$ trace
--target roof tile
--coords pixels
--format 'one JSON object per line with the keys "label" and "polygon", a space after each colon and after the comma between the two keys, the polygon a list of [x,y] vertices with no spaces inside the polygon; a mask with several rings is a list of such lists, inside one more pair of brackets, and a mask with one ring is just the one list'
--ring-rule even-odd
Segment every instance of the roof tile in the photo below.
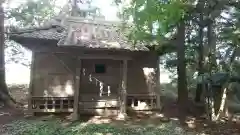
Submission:
{"label": "roof tile", "polygon": [[[92,38],[88,40],[80,40],[76,43],[72,42],[73,41],[67,42],[66,43],[69,30],[68,32],[69,29],[64,26],[54,24],[50,25],[48,21],[48,27],[41,27],[33,29],[27,29],[19,31],[16,33],[11,34],[10,36],[21,38],[43,39],[48,40],[57,40],[59,46],[79,46],[88,48],[92,48],[113,49],[120,50],[141,51],[148,51],[148,48],[142,44],[132,45],[131,43],[127,42],[127,40],[117,29],[113,28],[113,25],[109,26],[110,25],[97,25],[101,27],[101,28],[105,28],[107,29],[104,33],[105,39],[103,36],[102,38],[96,37]],[[95,23],[93,27],[97,26],[96,25],[96,24]]]}

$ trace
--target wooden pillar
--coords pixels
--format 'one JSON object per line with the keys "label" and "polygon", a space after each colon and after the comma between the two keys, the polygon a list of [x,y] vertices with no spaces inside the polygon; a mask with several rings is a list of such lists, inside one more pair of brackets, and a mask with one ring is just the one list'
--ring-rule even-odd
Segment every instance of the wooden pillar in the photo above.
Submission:
{"label": "wooden pillar", "polygon": [[74,98],[73,115],[72,119],[74,120],[78,120],[79,118],[79,101],[80,97],[79,93],[81,92],[79,92],[80,88],[81,75],[82,67],[82,61],[78,59],[77,60],[76,68],[75,77],[75,85]]}
{"label": "wooden pillar", "polygon": [[123,66],[121,67],[122,69],[122,78],[121,82],[120,97],[120,111],[118,117],[120,119],[125,119],[127,115],[126,112],[126,106],[127,90],[127,67],[128,69],[127,64],[128,61],[127,60],[123,60]]}
{"label": "wooden pillar", "polygon": [[35,74],[34,76],[35,72],[35,53],[36,52],[32,51],[32,57],[30,71],[30,79],[29,86],[28,101],[28,110],[32,113],[33,113],[32,110],[32,100],[34,85],[34,80],[35,76],[34,78]]}
{"label": "wooden pillar", "polygon": [[156,72],[156,76],[157,80],[156,78],[157,83],[156,81],[157,85],[157,92],[156,90],[157,98],[156,105],[158,110],[161,110],[160,93],[161,88],[160,83],[160,59],[158,55],[157,54],[157,59]]}

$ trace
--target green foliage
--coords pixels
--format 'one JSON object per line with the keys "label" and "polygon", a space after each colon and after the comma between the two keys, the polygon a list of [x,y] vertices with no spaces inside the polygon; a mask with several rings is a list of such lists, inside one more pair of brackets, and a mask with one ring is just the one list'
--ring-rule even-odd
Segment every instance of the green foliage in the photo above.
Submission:
{"label": "green foliage", "polygon": [[10,19],[11,19],[18,23],[18,27],[21,26],[25,26],[23,27],[30,26],[37,26],[39,25],[51,17],[55,15],[55,10],[54,12],[55,7],[54,2],[53,0],[35,0],[37,1],[28,0],[27,2],[22,4],[17,8],[9,9],[7,12],[7,18]]}
{"label": "green foliage", "polygon": [[225,19],[226,20],[222,23],[222,27],[219,29],[221,30],[220,34],[220,38],[224,41],[228,43],[228,45],[236,47],[240,47],[240,9],[238,8],[233,8],[231,12],[229,14],[230,17]]}
{"label": "green foliage", "polygon": [[166,34],[173,32],[175,26],[184,16],[187,11],[187,9],[185,5],[186,4],[184,1],[178,0],[167,0],[169,1],[163,0],[132,0],[130,4],[130,6],[126,6],[123,11],[122,13],[123,15],[123,19],[128,20],[132,18],[133,27],[131,28],[129,36],[130,40],[139,41],[146,41],[151,42],[155,40],[157,40],[157,42],[162,41],[166,38]]}
{"label": "green foliage", "polygon": [[47,122],[32,120],[33,121],[20,120],[4,126],[7,130],[6,130],[8,134],[15,135],[103,135],[107,134],[116,135],[156,135],[160,134],[165,135],[175,135],[190,134],[185,131],[180,127],[178,125],[171,122],[170,123],[166,123],[155,126],[139,126],[135,127],[125,126],[115,126],[108,124],[90,124],[77,122],[65,127],[61,125],[64,122],[54,120],[50,121],[45,121]]}

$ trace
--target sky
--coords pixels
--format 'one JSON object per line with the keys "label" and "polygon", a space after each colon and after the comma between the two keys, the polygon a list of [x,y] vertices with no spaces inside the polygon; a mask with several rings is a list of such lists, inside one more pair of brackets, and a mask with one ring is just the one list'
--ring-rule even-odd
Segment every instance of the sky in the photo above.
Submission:
{"label": "sky", "polygon": [[[30,75],[30,69],[20,64],[6,64],[6,80],[8,84],[14,84],[12,83],[21,84],[27,84],[29,83]],[[116,15],[118,10],[117,7],[112,4],[113,2],[113,0],[93,0],[93,1],[92,5],[97,7],[100,8],[101,13],[105,16],[105,19],[110,21],[114,21],[118,20],[117,15]],[[161,70],[161,74],[160,78],[161,82],[168,82],[170,81],[169,78],[167,71],[165,71],[162,67]],[[18,7],[21,3],[25,2],[27,0],[10,0],[9,6],[10,8],[14,8]],[[61,7],[66,4],[66,2],[69,0],[57,0],[57,6]],[[25,50],[25,56],[31,58],[31,52]],[[5,56],[8,57],[8,55]]]}

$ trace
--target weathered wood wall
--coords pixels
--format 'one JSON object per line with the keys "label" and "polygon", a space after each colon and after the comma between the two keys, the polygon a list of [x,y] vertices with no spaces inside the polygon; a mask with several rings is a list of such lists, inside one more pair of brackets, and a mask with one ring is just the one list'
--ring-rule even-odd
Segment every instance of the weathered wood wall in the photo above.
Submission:
{"label": "weathered wood wall", "polygon": [[[33,84],[33,96],[50,96],[64,97],[68,96],[72,96],[74,92],[74,74],[75,70],[76,60],[73,56],[61,54],[45,53],[41,52],[35,54],[35,64],[36,62],[35,76]],[[95,59],[83,59],[82,62],[83,71],[81,85],[80,93],[85,94],[91,94],[100,95],[100,83],[103,83],[103,93],[107,94],[109,88],[110,90],[110,94],[116,95],[119,93],[119,89],[121,74],[121,69],[122,69],[120,60],[113,60],[107,59],[103,60]],[[128,75],[127,90],[128,94],[146,94],[153,93],[156,89],[158,81],[157,80],[156,68],[158,67],[156,55],[152,55],[144,55],[140,57],[128,61]],[[98,74],[94,72],[95,64],[105,64],[106,68],[106,73]]]}
{"label": "weathered wood wall", "polygon": [[[103,60],[99,60],[93,59],[89,60],[85,59],[86,60],[82,60],[82,65],[83,69],[82,80],[81,84],[82,84],[80,92],[83,93],[87,94],[88,93],[100,95],[102,89],[102,95],[113,94],[115,95],[118,94],[118,90],[121,77],[120,74],[120,62],[122,61],[116,60],[106,60],[108,59]],[[105,73],[95,73],[95,64],[104,64],[105,66]]]}
{"label": "weathered wood wall", "polygon": [[[89,109],[109,107],[112,108],[117,108],[119,105],[118,101],[119,97],[121,80],[122,74],[122,60],[100,59],[92,59],[82,59],[82,70],[80,86],[80,109]],[[65,54],[63,53],[55,54],[51,52],[35,52],[35,67],[33,83],[32,97],[73,97],[75,89],[74,88],[74,83],[77,61],[77,57],[73,55]],[[141,55],[134,55],[128,53],[123,57],[127,56],[132,58],[128,60],[127,81],[127,93],[130,98],[135,96],[144,95],[146,96],[158,93],[159,89],[158,73],[158,57],[154,54],[148,53],[144,53]],[[106,73],[95,73],[95,64],[105,64],[106,69]],[[106,52],[101,52],[103,53],[96,52],[101,58],[101,54],[108,55],[112,57],[116,57],[115,56]],[[136,97],[132,100],[128,100],[128,102],[139,102],[139,101]],[[144,99],[147,97],[141,97]],[[132,104],[134,103],[127,103]]]}
{"label": "weathered wood wall", "polygon": [[153,93],[157,91],[157,83],[159,83],[160,82],[156,79],[159,75],[157,73],[157,68],[159,67],[158,62],[158,58],[157,56],[152,54],[147,54],[149,55],[143,55],[137,59],[133,60],[134,61],[129,61],[128,66],[128,71],[127,86],[127,90],[128,94],[148,94]]}
{"label": "weathered wood wall", "polygon": [[[33,96],[44,96],[49,97],[47,96],[54,97],[64,97],[73,96],[74,92],[74,73],[71,71],[74,71],[75,67],[75,59],[71,57],[53,55],[52,53],[35,53],[35,73],[33,83]],[[63,66],[65,65],[63,63],[67,64],[67,66]]]}

